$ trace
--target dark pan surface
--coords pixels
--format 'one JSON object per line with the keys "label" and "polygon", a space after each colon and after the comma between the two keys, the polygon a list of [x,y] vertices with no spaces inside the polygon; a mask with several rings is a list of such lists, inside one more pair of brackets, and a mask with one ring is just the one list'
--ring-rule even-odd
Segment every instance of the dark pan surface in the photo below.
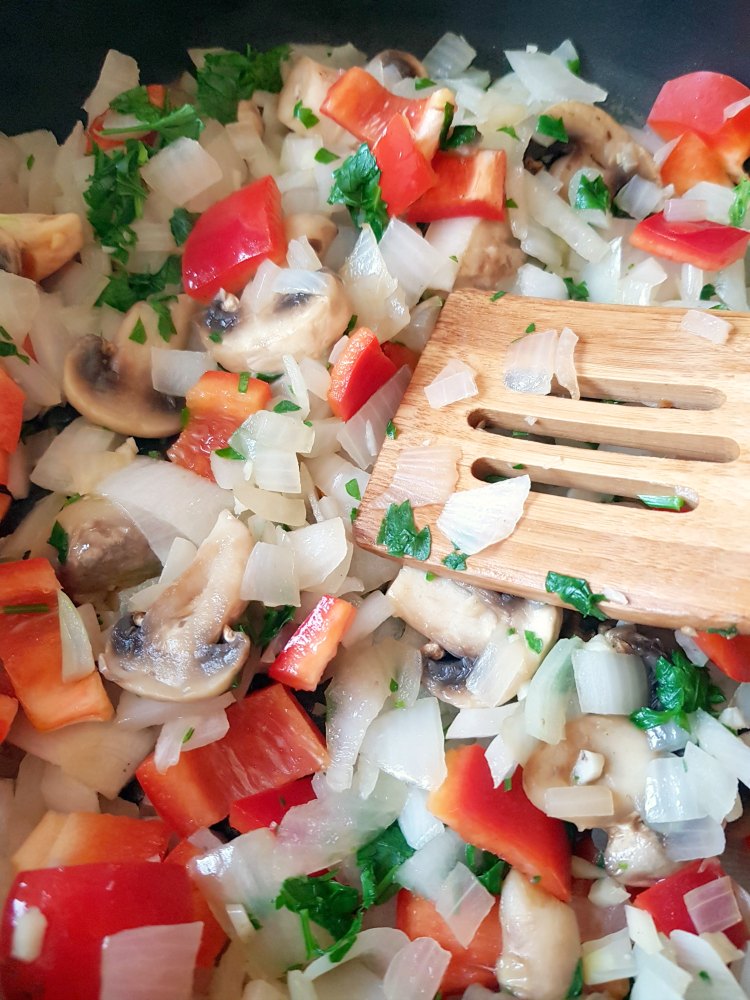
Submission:
{"label": "dark pan surface", "polygon": [[64,136],[77,116],[81,101],[93,86],[106,49],[115,47],[138,58],[144,82],[166,81],[187,67],[186,47],[216,45],[239,48],[248,42],[260,48],[291,40],[341,43],[350,40],[371,54],[384,46],[408,48],[422,55],[446,29],[462,33],[479,51],[478,64],[499,73],[507,69],[501,50],[535,43],[547,51],[569,36],[582,54],[582,75],[610,89],[612,111],[632,120],[642,119],[664,79],[697,69],[721,70],[750,83],[750,0],[725,0],[720,4],[699,0],[458,0],[200,0],[3,0],[0,24],[0,129],[9,133],[48,126]]}

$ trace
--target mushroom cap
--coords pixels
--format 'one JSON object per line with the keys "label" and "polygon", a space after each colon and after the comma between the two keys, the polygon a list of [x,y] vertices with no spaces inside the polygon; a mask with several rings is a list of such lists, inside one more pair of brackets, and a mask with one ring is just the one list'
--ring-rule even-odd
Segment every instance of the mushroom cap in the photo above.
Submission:
{"label": "mushroom cap", "polygon": [[75,213],[65,213],[58,215],[48,215],[33,213],[0,215],[0,229],[14,238],[21,251],[21,269],[18,273],[35,281],[40,281],[54,273],[77,254],[83,246],[83,229],[81,218]]}
{"label": "mushroom cap", "polygon": [[394,66],[401,74],[405,78],[418,78],[422,79],[428,76],[423,63],[415,56],[411,53],[407,51],[395,49],[385,49],[378,53],[375,58],[380,60],[384,66]]}

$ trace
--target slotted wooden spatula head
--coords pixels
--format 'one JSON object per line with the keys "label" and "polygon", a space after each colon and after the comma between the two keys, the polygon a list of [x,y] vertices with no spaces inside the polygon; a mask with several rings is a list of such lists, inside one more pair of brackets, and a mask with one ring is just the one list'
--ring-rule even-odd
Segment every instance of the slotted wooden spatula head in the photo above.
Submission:
{"label": "slotted wooden spatula head", "polygon": [[[449,442],[460,447],[458,490],[480,487],[489,475],[508,477],[529,474],[533,487],[513,535],[469,558],[465,571],[450,572],[441,561],[454,547],[436,526],[440,505],[414,508],[417,527],[430,526],[433,544],[427,561],[407,563],[472,584],[544,601],[562,603],[544,589],[548,570],[586,580],[593,592],[607,595],[599,606],[611,617],[658,625],[750,630],[750,315],[721,312],[735,327],[726,345],[716,345],[680,329],[682,309],[614,306],[505,296],[494,301],[487,292],[464,290],[450,295],[394,421],[399,435],[383,446],[354,526],[356,541],[366,548],[387,554],[375,541],[385,512],[374,503],[390,484],[402,449]],[[512,392],[503,383],[507,347],[534,323],[537,331],[570,327],[579,337],[575,358],[582,399]],[[450,360],[462,359],[475,370],[479,395],[432,410],[423,391]],[[684,496],[687,505],[679,512],[583,499],[541,492],[547,485],[635,498],[642,496]],[[560,441],[610,445],[649,452],[645,455],[577,447]]]}

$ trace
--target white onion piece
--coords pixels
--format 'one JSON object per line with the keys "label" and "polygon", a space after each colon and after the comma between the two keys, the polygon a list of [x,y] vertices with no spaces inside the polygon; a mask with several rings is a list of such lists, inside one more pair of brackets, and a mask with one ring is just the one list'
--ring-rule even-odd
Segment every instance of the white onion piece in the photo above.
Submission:
{"label": "white onion piece", "polygon": [[555,356],[554,373],[558,383],[569,392],[572,399],[580,400],[580,394],[574,357],[575,348],[578,341],[577,335],[568,327],[563,327],[559,335]]}
{"label": "white onion piece", "polygon": [[270,306],[275,294],[275,285],[280,269],[275,263],[269,260],[264,260],[260,265],[252,281],[245,288],[240,299],[241,307],[249,309],[251,313],[260,313]]}
{"label": "white onion piece", "polygon": [[706,219],[706,211],[707,207],[705,202],[698,199],[694,199],[672,198],[665,201],[663,210],[665,221],[672,222],[680,222],[701,221]]}
{"label": "white onion piece", "polygon": [[665,199],[664,190],[658,183],[644,179],[636,173],[620,190],[615,197],[616,206],[635,219],[640,221],[661,208]]}
{"label": "white onion piece", "polygon": [[535,297],[565,300],[569,297],[563,278],[552,272],[545,271],[532,263],[525,263],[518,269],[513,291],[517,294],[529,297]]}
{"label": "white onion piece", "polygon": [[347,556],[347,541],[344,523],[340,516],[297,529],[287,534],[285,540],[294,553],[294,564],[299,584],[300,590],[308,590],[319,585],[328,578],[330,574],[340,566]]}
{"label": "white onion piece", "polygon": [[647,823],[667,823],[698,819],[707,815],[687,778],[686,770],[682,759],[671,755],[651,760],[647,766],[642,814]]}
{"label": "white onion piece", "polygon": [[477,395],[476,372],[463,362],[457,359],[452,359],[435,377],[433,381],[424,387],[424,392],[430,406],[434,409],[438,409],[464,399]]}
{"label": "white onion piece", "polygon": [[717,822],[723,821],[731,811],[736,800],[738,789],[738,782],[736,777],[728,772],[725,767],[709,754],[690,741],[686,746],[683,760],[689,783],[697,800],[706,814]]}
{"label": "white onion piece", "polygon": [[345,648],[349,648],[369,637],[385,621],[391,616],[392,611],[390,603],[385,595],[380,590],[375,590],[364,599],[357,609],[355,618],[342,640],[342,644]]}
{"label": "white onion piece", "polygon": [[[140,730],[181,718],[185,715],[186,707],[184,703],[166,701],[144,698],[127,691],[122,691],[117,706],[116,719],[117,725],[127,729]],[[189,702],[190,716],[215,714],[219,710],[224,709],[233,703],[234,697],[230,691],[216,697]]]}
{"label": "white onion piece", "polygon": [[630,899],[630,894],[621,884],[611,877],[604,877],[594,881],[588,894],[588,898],[594,905],[605,908],[617,906]]}
{"label": "white onion piece", "polygon": [[494,897],[478,880],[465,864],[459,862],[446,878],[435,902],[437,912],[442,916],[459,942],[464,947],[468,947],[473,939],[480,925],[491,909],[494,903]]}
{"label": "white onion piece", "polygon": [[240,504],[242,509],[251,511],[256,515],[268,521],[293,527],[302,526],[306,521],[305,503],[302,499],[286,497],[260,489],[248,483],[234,487],[235,502]]}
{"label": "white onion piece", "polygon": [[216,364],[208,353],[200,351],[186,351],[157,348],[151,348],[152,384],[156,391],[175,396],[184,396],[205,372],[216,369]]}
{"label": "white onion piece", "polygon": [[572,658],[575,680],[581,711],[585,713],[616,715],[628,715],[648,702],[648,682],[643,661],[635,654],[616,653],[602,637],[595,637],[583,647],[573,652]]}
{"label": "white onion piece", "polygon": [[446,739],[465,739],[493,737],[499,734],[503,725],[509,714],[515,711],[517,705],[506,705],[499,707],[475,708],[465,708],[460,710],[444,735]]}
{"label": "white onion piece", "polygon": [[154,763],[159,773],[164,773],[178,762],[180,753],[208,745],[223,738],[229,730],[229,723],[224,708],[219,708],[210,713],[194,714],[187,710],[181,717],[165,722],[158,737],[154,754]]}
{"label": "white onion piece", "polygon": [[[31,482],[48,490],[73,493],[72,464],[77,457],[84,456],[89,458],[98,453],[107,451],[120,441],[113,432],[90,424],[83,418],[78,418],[70,424],[54,439],[36,464],[30,475]],[[155,464],[145,458],[150,465]]]}
{"label": "white onion piece", "polygon": [[550,392],[555,368],[556,355],[558,346],[558,333],[554,330],[547,330],[536,333],[526,334],[510,344],[504,357],[504,385],[512,391],[545,395]]}
{"label": "white onion piece", "polygon": [[194,968],[203,929],[203,921],[195,923],[138,927],[105,936],[102,945],[100,1000],[151,1000],[158,996],[160,1000],[191,1000]]}
{"label": "white onion piece", "polygon": [[294,452],[258,445],[254,450],[254,455],[252,461],[252,473],[254,481],[259,488],[270,492],[287,493],[295,494],[301,492],[301,484],[298,458]]}
{"label": "white onion piece", "polygon": [[83,109],[87,114],[89,123],[96,117],[107,109],[114,98],[123,92],[138,86],[139,82],[139,71],[137,61],[129,55],[125,55],[114,49],[110,49],[105,56],[96,85],[83,104]]}
{"label": "white onion piece", "polygon": [[723,826],[709,817],[670,824],[664,838],[664,846],[667,856],[674,861],[687,861],[721,855],[725,851],[726,841]]}
{"label": "white onion piece", "polygon": [[677,965],[674,959],[674,949],[667,945],[668,950],[661,951],[662,943],[657,934],[657,948],[647,952],[638,946],[634,950],[637,970],[631,996],[632,1000],[652,1000],[657,997],[661,1000],[682,1000],[692,980],[691,975]]}
{"label": "white onion piece", "polygon": [[3,271],[0,275],[0,323],[19,346],[28,332],[40,307],[40,291],[36,283],[29,279]]}
{"label": "white onion piece", "polygon": [[312,271],[318,271],[323,267],[317,254],[311,245],[307,236],[303,235],[290,241],[288,245],[287,254],[287,263],[289,268]]}
{"label": "white onion piece", "polygon": [[635,962],[627,929],[623,929],[604,937],[582,943],[583,980],[586,985],[595,985],[633,976],[635,972]]}
{"label": "white onion piece", "polygon": [[301,419],[292,415],[279,414],[264,410],[251,415],[232,437],[230,443],[237,441],[238,449],[249,458],[253,458],[255,450],[259,446],[303,454],[308,454],[313,444],[314,434],[312,429],[303,423]]}
{"label": "white onion piece", "polygon": [[447,31],[433,46],[424,58],[423,63],[427,72],[431,78],[443,78],[461,75],[470,65],[476,56],[476,51],[463,37]]}
{"label": "white onion piece", "polygon": [[184,205],[223,179],[221,165],[196,140],[185,137],[180,137],[156,153],[141,169],[141,176],[150,189],[167,199],[174,205]]}
{"label": "white onion piece", "polygon": [[585,260],[591,262],[601,261],[609,253],[609,245],[581,217],[577,210],[572,209],[556,192],[551,185],[549,175],[543,173],[535,177],[530,174],[526,174],[524,181],[530,209],[536,220],[565,242]]}
{"label": "white onion piece", "polygon": [[656,166],[660,168],[666,161],[681,139],[681,135],[676,137],[661,145],[653,151],[653,158]]}
{"label": "white onion piece", "polygon": [[[353,945],[338,963],[333,962],[329,956],[323,955],[310,964],[302,975],[309,981],[315,981],[333,969],[338,968],[344,963],[355,961],[361,957],[366,957],[368,966],[380,977],[384,976],[394,958],[409,942],[404,932],[392,927],[372,927],[359,933]],[[324,990],[326,984],[320,984]],[[317,993],[310,996],[316,997]]]}
{"label": "white onion piece", "polygon": [[738,311],[748,311],[748,295],[745,280],[744,260],[740,259],[716,273],[714,282],[718,295],[730,309]]}
{"label": "white onion piece", "polygon": [[394,874],[394,881],[425,899],[435,901],[445,880],[463,855],[465,846],[462,840],[447,827],[443,832],[433,838],[400,866]]}
{"label": "white onion piece", "polygon": [[592,816],[604,818],[614,815],[614,802],[611,790],[603,785],[578,785],[576,786],[560,786],[546,789],[544,797],[544,810],[549,816],[573,821],[582,816]]}
{"label": "white onion piece", "polygon": [[477,658],[466,680],[466,687],[483,706],[492,707],[508,700],[516,694],[520,683],[528,676],[531,651],[523,636],[516,632],[510,634],[506,623],[502,622],[493,629],[483,650]]}
{"label": "white onion piece", "polygon": [[219,456],[214,450],[209,457],[210,468],[217,485],[223,490],[233,490],[238,487],[242,487],[247,481],[246,475],[251,473],[252,467],[250,463]]}
{"label": "white onion piece", "polygon": [[341,445],[352,458],[359,467],[366,468],[372,465],[384,441],[388,422],[393,418],[411,378],[411,370],[404,365],[391,379],[374,394],[354,416],[344,423],[337,436]]}
{"label": "white onion piece", "polygon": [[724,931],[740,922],[742,918],[732,887],[732,881],[727,875],[713,880],[684,893],[684,901],[689,915],[698,934]]}
{"label": "white onion piece", "polygon": [[420,354],[429,340],[435,327],[442,304],[442,300],[437,296],[433,296],[418,304],[412,311],[408,326],[400,332],[399,339],[404,345]]}
{"label": "white onion piece", "polygon": [[447,776],[439,702],[434,698],[423,698],[410,707],[394,709],[379,716],[370,726],[362,744],[362,755],[385,772],[405,782],[429,790],[437,789]]}
{"label": "white onion piece", "polygon": [[426,447],[406,448],[399,451],[392,481],[386,490],[374,500],[375,508],[386,508],[392,503],[400,504],[407,499],[414,508],[427,505],[444,503],[454,491],[458,480],[457,464],[462,456],[459,446],[434,444]]}
{"label": "white onion piece", "polygon": [[304,357],[299,363],[299,368],[307,390],[321,400],[327,400],[327,396],[330,385],[330,374],[324,365],[317,361],[308,357]]}
{"label": "white onion piece", "polygon": [[652,916],[649,912],[631,905],[626,905],[624,909],[629,933],[631,940],[639,949],[649,954],[655,954],[661,950],[662,944]]}
{"label": "white onion piece", "polygon": [[672,751],[684,749],[690,738],[690,734],[671,719],[670,721],[662,725],[649,728],[646,732],[649,747],[653,750],[660,751]]}
{"label": "white onion piece", "polygon": [[583,644],[579,637],[560,639],[546,656],[531,680],[524,703],[525,727],[530,735],[550,744],[557,744],[564,738],[567,711],[575,688],[572,658],[574,652],[581,649]]}
{"label": "white onion piece", "polygon": [[[700,937],[681,930],[674,930],[670,936],[670,941],[676,952],[676,957],[679,965],[693,975],[695,984],[701,983],[704,988],[699,994],[697,988],[693,996],[710,1000],[747,1000],[747,995],[711,944]],[[702,971],[709,978],[700,977]],[[691,991],[696,988],[693,984]]]}
{"label": "white onion piece", "polygon": [[503,782],[512,777],[519,765],[525,765],[538,743],[534,737],[529,735],[525,728],[523,702],[515,702],[506,707],[509,711],[502,722],[499,734],[492,740],[484,753],[492,776],[493,785],[496,789]]}
{"label": "white onion piece", "polygon": [[240,595],[243,599],[261,601],[267,608],[286,604],[298,607],[300,603],[300,589],[295,567],[295,559],[294,550],[289,547],[259,542],[252,549],[241,584]]}
{"label": "white onion piece", "polygon": [[705,181],[701,181],[683,194],[683,200],[697,200],[703,202],[705,206],[705,217],[709,220],[723,224],[728,224],[729,214],[734,198],[732,188],[726,186]]}
{"label": "white onion piece", "polygon": [[734,328],[732,324],[712,312],[695,310],[687,310],[680,321],[680,329],[685,332],[694,334],[710,341],[715,344],[725,344],[730,334]]}
{"label": "white onion piece", "polygon": [[288,386],[291,399],[298,407],[296,414],[297,418],[304,421],[309,415],[310,407],[306,383],[299,365],[292,355],[286,353],[282,357],[285,373],[285,380],[280,384]]}
{"label": "white onion piece", "polygon": [[307,467],[311,475],[313,484],[328,497],[332,497],[349,516],[351,511],[360,505],[356,495],[363,496],[367,488],[370,478],[369,474],[346,460],[340,454],[329,454],[308,462]]}
{"label": "white onion piece", "polygon": [[536,100],[554,102],[570,100],[594,103],[606,100],[608,93],[594,84],[588,83],[572,72],[559,59],[545,53],[520,50],[506,50],[504,54],[523,85]]}
{"label": "white onion piece", "polygon": [[675,639],[678,644],[686,654],[691,662],[701,667],[705,666],[708,661],[708,657],[698,646],[692,635],[687,631],[680,629],[675,631]]}
{"label": "white onion piece", "polygon": [[383,979],[383,991],[387,1000],[432,1000],[439,989],[441,981],[451,959],[451,954],[439,946],[433,938],[419,937],[405,945],[393,958]]}
{"label": "white onion piece", "polygon": [[692,735],[697,739],[698,745],[723,765],[729,773],[739,778],[746,786],[750,787],[750,747],[742,740],[731,733],[712,716],[702,710],[698,710],[691,718]]}
{"label": "white onion piece", "polygon": [[[476,217],[459,218],[440,220],[430,224],[425,235],[427,242],[441,254],[443,261],[438,271],[434,274],[430,284],[433,289],[451,292],[460,268],[460,262],[469,245],[472,236],[480,220]],[[410,326],[414,323],[416,310],[413,311]],[[399,339],[404,339],[405,331]]]}
{"label": "white onion piece", "polygon": [[419,850],[444,831],[443,823],[430,813],[427,807],[428,792],[413,786],[409,790],[405,805],[398,819],[399,826],[406,841],[415,851]]}
{"label": "white onion piece", "polygon": [[26,963],[35,962],[41,955],[48,922],[46,917],[38,907],[27,905],[23,903],[16,903],[13,908],[12,933],[10,948],[10,958]]}
{"label": "white onion piece", "polygon": [[653,296],[653,289],[664,283],[668,277],[667,273],[659,262],[652,257],[648,257],[630,270],[621,282],[620,291],[620,297],[624,304],[639,305],[647,305],[651,303]]}
{"label": "white onion piece", "polygon": [[61,589],[58,596],[62,658],[62,678],[64,682],[73,681],[92,673],[95,669],[94,656],[86,628],[75,606]]}
{"label": "white onion piece", "polygon": [[389,273],[378,244],[369,225],[365,224],[362,228],[353,251],[346,259],[340,272],[353,313],[357,315],[359,323],[373,329],[381,342],[392,338],[409,322],[409,315],[403,290],[396,279]]}
{"label": "white onion piece", "polygon": [[415,229],[396,218],[392,218],[380,242],[379,247],[386,267],[391,276],[397,280],[404,293],[406,305],[410,307],[416,304],[427,287],[432,285],[432,279],[443,265],[443,256]]}
{"label": "white onion piece", "polygon": [[513,533],[523,513],[524,506],[530,490],[531,482],[528,474],[504,481],[455,493],[448,499],[436,522],[437,526],[453,545],[468,555],[472,555],[506,538]]}

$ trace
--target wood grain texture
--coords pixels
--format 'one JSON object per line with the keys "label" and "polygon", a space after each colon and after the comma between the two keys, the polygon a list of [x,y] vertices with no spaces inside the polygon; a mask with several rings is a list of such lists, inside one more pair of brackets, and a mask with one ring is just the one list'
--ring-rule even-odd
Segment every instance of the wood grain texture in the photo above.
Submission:
{"label": "wood grain texture", "polygon": [[[750,631],[750,314],[721,312],[735,326],[727,344],[720,347],[678,329],[684,309],[614,306],[505,296],[493,303],[487,293],[464,289],[450,295],[397,414],[398,438],[385,442],[353,528],[361,546],[387,555],[375,541],[383,514],[372,501],[389,486],[401,449],[451,441],[461,448],[458,489],[479,488],[482,474],[530,475],[533,489],[513,536],[469,558],[466,572],[449,572],[440,561],[453,547],[435,526],[440,506],[416,508],[416,526],[430,525],[433,542],[429,561],[410,564],[477,585],[550,602],[558,600],[545,592],[544,581],[549,570],[587,579],[592,591],[609,595],[601,606],[610,616],[659,626],[735,627]],[[537,331],[568,326],[579,336],[575,359],[583,400],[512,392],[504,386],[505,349],[533,323]],[[478,395],[438,410],[431,409],[423,391],[450,359],[461,358],[477,372]],[[694,508],[680,513],[589,501],[534,491],[538,483],[630,496],[645,494],[685,496]],[[509,436],[513,430],[545,437],[649,450],[648,456],[603,451]],[[656,406],[607,405],[592,398],[651,403]],[[503,432],[489,433],[487,423]]]}

